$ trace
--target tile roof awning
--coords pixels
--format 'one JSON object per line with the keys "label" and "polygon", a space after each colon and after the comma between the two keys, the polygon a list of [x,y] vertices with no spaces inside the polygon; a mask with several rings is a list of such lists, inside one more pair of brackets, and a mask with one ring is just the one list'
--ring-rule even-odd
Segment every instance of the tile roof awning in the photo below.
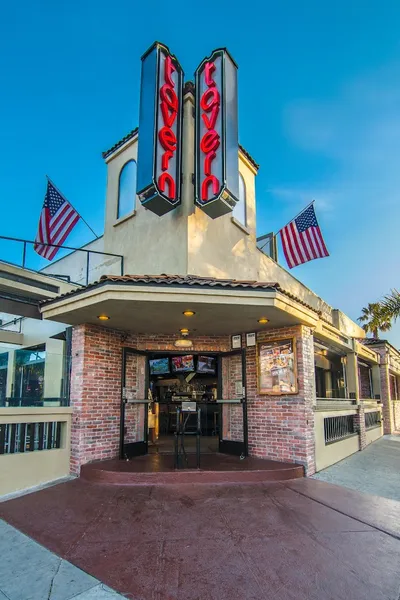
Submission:
{"label": "tile roof awning", "polygon": [[194,287],[235,289],[239,288],[249,290],[262,290],[277,291],[300,304],[320,316],[321,312],[317,310],[294,295],[282,288],[278,282],[267,282],[252,280],[223,279],[193,275],[185,275],[185,276],[165,274],[155,275],[130,275],[103,275],[100,280],[83,287],[78,288],[66,294],[63,294],[52,300],[40,302],[41,305],[46,305],[59,300],[73,295],[80,294],[91,288],[100,287],[106,284],[141,285],[177,286]]}
{"label": "tile roof awning", "polygon": [[[184,310],[193,310],[195,315],[190,324],[199,333],[220,335],[236,331],[256,331],[262,328],[280,327],[302,324],[314,327],[319,320],[319,313],[297,298],[280,288],[277,282],[212,278],[192,275],[162,275],[142,275],[104,276],[98,281],[71,293],[65,294],[55,299],[41,303],[40,308],[43,318],[73,325],[84,323],[99,324],[99,315],[105,314],[110,318],[101,325],[112,329],[152,333],[171,333],[187,325]],[[261,326],[258,320],[262,317],[268,319],[268,324]]]}

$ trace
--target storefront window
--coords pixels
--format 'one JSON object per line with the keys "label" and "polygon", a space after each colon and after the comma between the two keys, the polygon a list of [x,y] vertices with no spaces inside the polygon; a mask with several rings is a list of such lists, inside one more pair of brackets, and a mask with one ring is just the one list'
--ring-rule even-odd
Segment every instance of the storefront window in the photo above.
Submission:
{"label": "storefront window", "polygon": [[20,400],[22,405],[34,405],[43,399],[44,384],[45,352],[45,345],[31,349],[18,350],[15,354],[15,370],[13,390],[13,399]]}
{"label": "storefront window", "polygon": [[317,398],[346,398],[345,374],[344,370],[343,357],[329,349],[319,344],[315,346],[315,372],[316,394]]}
{"label": "storefront window", "polygon": [[239,172],[239,198],[238,202],[233,210],[233,217],[244,226],[248,225],[247,224],[246,211],[246,186],[243,177]]}
{"label": "storefront window", "polygon": [[7,384],[8,362],[8,352],[0,353],[0,406],[4,406],[6,395]]}
{"label": "storefront window", "polygon": [[130,159],[123,167],[120,173],[119,180],[118,200],[117,219],[118,219],[130,213],[135,209],[136,201],[136,186],[137,168],[136,161]]}

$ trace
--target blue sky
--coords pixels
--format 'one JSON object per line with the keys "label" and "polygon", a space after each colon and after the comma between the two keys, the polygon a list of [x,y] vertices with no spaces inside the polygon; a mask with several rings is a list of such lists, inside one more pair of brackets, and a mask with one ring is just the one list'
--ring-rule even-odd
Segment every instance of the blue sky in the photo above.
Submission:
{"label": "blue sky", "polygon": [[[200,3],[177,0],[173,3],[90,0],[64,2],[23,0],[16,5],[7,2],[2,8],[0,30],[2,93],[0,97],[0,120],[2,144],[0,149],[1,217],[0,234],[33,239],[44,195],[46,172],[98,233],[103,229],[106,170],[100,154],[138,124],[140,56],[155,39],[165,42],[178,57],[184,69],[186,79],[192,79],[197,64],[216,47],[226,46],[239,64],[239,140],[261,165],[257,183],[258,234],[278,230],[313,199],[331,257],[296,268],[292,273],[332,304],[356,319],[362,307],[400,284],[398,230],[400,219],[400,37],[400,5],[396,0],[375,2],[337,0],[334,4],[314,0],[277,2],[254,0],[250,3],[216,0]],[[73,246],[90,240],[91,234],[80,225],[68,240]],[[395,326],[388,339],[400,346],[400,326]],[[5,256],[5,246],[0,242],[0,256]]]}

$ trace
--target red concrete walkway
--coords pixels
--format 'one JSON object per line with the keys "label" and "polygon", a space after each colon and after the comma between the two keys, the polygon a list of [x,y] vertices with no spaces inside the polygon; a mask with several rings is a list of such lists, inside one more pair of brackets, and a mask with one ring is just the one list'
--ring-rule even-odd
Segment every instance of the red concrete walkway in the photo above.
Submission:
{"label": "red concrete walkway", "polygon": [[[317,481],[300,479],[288,482],[244,485],[189,485],[126,487],[93,484],[77,480],[0,504],[0,516],[50,549],[133,600],[348,600],[398,600],[400,581],[399,557],[400,553],[399,526],[400,504],[348,491],[342,501],[343,489]],[[352,517],[342,514],[351,511]]]}

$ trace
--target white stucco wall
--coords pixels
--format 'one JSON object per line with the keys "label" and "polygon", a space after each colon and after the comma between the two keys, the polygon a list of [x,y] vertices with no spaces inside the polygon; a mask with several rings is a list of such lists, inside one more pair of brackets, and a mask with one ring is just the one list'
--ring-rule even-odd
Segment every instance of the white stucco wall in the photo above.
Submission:
{"label": "white stucco wall", "polygon": [[[41,270],[42,273],[70,276],[71,281],[86,286],[87,253],[83,252],[75,251],[60,259],[53,262]],[[99,280],[103,274],[111,274],[120,275],[120,259],[116,257],[99,254],[89,253],[89,283]],[[83,246],[82,249],[104,253],[104,237],[103,236]]]}

